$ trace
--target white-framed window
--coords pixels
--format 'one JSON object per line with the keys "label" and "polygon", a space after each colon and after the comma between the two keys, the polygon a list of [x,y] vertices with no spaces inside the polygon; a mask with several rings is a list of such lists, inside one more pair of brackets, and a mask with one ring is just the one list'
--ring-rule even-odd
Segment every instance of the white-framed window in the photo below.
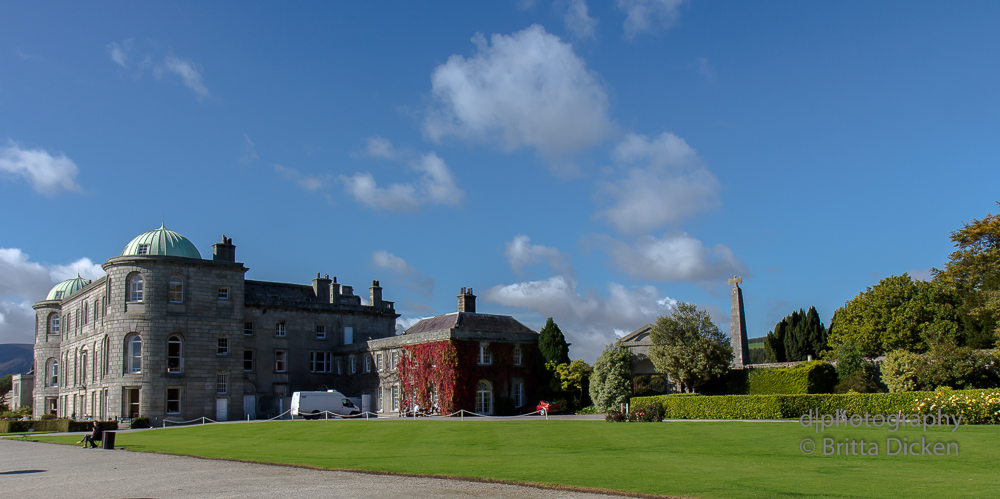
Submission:
{"label": "white-framed window", "polygon": [[492,414],[493,391],[491,383],[485,380],[480,380],[477,385],[476,394],[476,413],[487,415]]}
{"label": "white-framed window", "polygon": [[181,411],[181,388],[167,388],[166,393],[166,410],[167,414],[179,414]]}
{"label": "white-framed window", "polygon": [[400,390],[398,384],[394,384],[391,386],[390,395],[393,412],[398,412],[400,409]]}
{"label": "white-framed window", "polygon": [[273,384],[274,392],[274,396],[278,398],[283,398],[288,396],[288,384]]}
{"label": "white-framed window", "polygon": [[126,373],[142,373],[142,342],[141,337],[137,334],[133,334],[126,339]]}
{"label": "white-framed window", "polygon": [[324,325],[317,325],[315,329],[315,335],[316,339],[326,339],[326,326]]}
{"label": "white-framed window", "polygon": [[59,314],[52,314],[50,317],[50,334],[60,334],[60,318]]}
{"label": "white-framed window", "polygon": [[364,353],[363,372],[367,373],[371,371],[371,359],[370,355]]}
{"label": "white-framed window", "polygon": [[513,398],[515,407],[522,407],[524,404],[524,383],[521,381],[515,381],[513,385]]}
{"label": "white-framed window", "polygon": [[283,350],[275,350],[275,372],[286,372],[286,358],[287,352]]}
{"label": "white-framed window", "polygon": [[310,358],[310,372],[317,373],[323,373],[332,372],[332,352],[324,352],[312,351],[309,352]]}
{"label": "white-framed window", "polygon": [[80,380],[82,385],[86,386],[88,379],[87,381],[88,354],[86,350],[83,350],[80,355]]}
{"label": "white-framed window", "polygon": [[356,373],[356,358],[354,355],[350,355],[349,358],[349,374],[353,374],[352,375]]}
{"label": "white-framed window", "polygon": [[385,394],[385,388],[380,386],[377,391],[378,396],[374,398],[376,399],[376,412],[381,413],[383,410],[383,401],[382,399]]}
{"label": "white-framed window", "polygon": [[243,368],[245,372],[253,372],[255,369],[255,350],[251,349],[245,349],[244,352]]}
{"label": "white-framed window", "polygon": [[143,302],[144,281],[141,274],[135,274],[129,278],[128,282],[129,298],[130,302]]}
{"label": "white-framed window", "polygon": [[229,298],[229,288],[227,287],[218,287],[218,294],[217,292],[218,299],[223,300],[228,300]]}
{"label": "white-framed window", "polygon": [[58,387],[59,371],[59,363],[57,359],[49,359],[47,371],[49,375],[49,387]]}
{"label": "white-framed window", "polygon": [[353,344],[353,326],[345,326],[343,331],[343,335],[344,343],[342,343],[346,345]]}
{"label": "white-framed window", "polygon": [[244,335],[247,336],[252,336],[254,333],[254,323],[252,322],[244,322]]}
{"label": "white-framed window", "polygon": [[522,366],[522,351],[520,345],[515,345],[513,351],[513,364],[516,366]]}
{"label": "white-framed window", "polygon": [[285,337],[286,333],[286,324],[283,322],[279,322],[275,324],[275,336],[278,337]]}
{"label": "white-framed window", "polygon": [[478,363],[481,365],[490,365],[492,362],[492,358],[488,342],[481,342],[479,348],[479,354]]}
{"label": "white-framed window", "polygon": [[229,353],[229,345],[228,338],[217,338],[217,355],[223,355]]}
{"label": "white-framed window", "polygon": [[228,374],[217,374],[217,394],[226,394],[228,391]]}
{"label": "white-framed window", "polygon": [[137,249],[137,255],[148,255],[150,246],[149,244],[140,244]]}
{"label": "white-framed window", "polygon": [[167,343],[167,373],[180,373],[182,370],[182,341],[180,337],[176,336],[169,336]]}
{"label": "white-framed window", "polygon": [[377,370],[380,372],[384,370],[384,358],[382,353],[378,352],[377,354],[376,352],[376,360]]}
{"label": "white-framed window", "polygon": [[183,303],[183,280],[178,276],[171,276],[168,282],[168,301],[171,303]]}
{"label": "white-framed window", "polygon": [[89,303],[85,302],[83,304],[83,309],[82,322],[84,326],[88,323],[89,313]]}
{"label": "white-framed window", "polygon": [[399,359],[399,355],[398,351],[394,350],[391,353],[390,357],[391,361],[391,365],[389,367],[390,370],[396,370],[398,365]]}
{"label": "white-framed window", "polygon": [[103,357],[103,366],[102,375],[106,376],[110,374],[110,338],[107,336],[105,336],[102,343]]}

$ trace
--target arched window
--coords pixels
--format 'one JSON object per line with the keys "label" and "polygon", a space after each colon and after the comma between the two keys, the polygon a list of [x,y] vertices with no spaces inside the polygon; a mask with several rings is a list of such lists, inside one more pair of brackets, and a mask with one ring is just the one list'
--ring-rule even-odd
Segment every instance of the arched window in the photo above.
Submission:
{"label": "arched window", "polygon": [[171,336],[167,342],[167,373],[179,373],[182,369],[182,341],[180,337],[176,336]]}
{"label": "arched window", "polygon": [[141,373],[142,357],[142,342],[141,338],[138,334],[134,334],[126,339],[126,373]]}
{"label": "arched window", "polygon": [[80,355],[80,381],[82,385],[86,386],[87,382],[87,365],[88,355],[86,350],[83,350]]}
{"label": "arched window", "polygon": [[173,276],[169,278],[168,293],[168,301],[171,303],[183,303],[183,282],[180,276]]}
{"label": "arched window", "polygon": [[60,334],[60,318],[59,314],[52,314],[50,317],[50,334]]}
{"label": "arched window", "polygon": [[488,415],[492,413],[492,409],[493,393],[492,386],[487,380],[480,380],[477,385],[476,396],[476,413]]}
{"label": "arched window", "polygon": [[128,279],[128,301],[133,302],[142,302],[143,300],[144,284],[142,274],[135,274]]}
{"label": "arched window", "polygon": [[58,360],[54,359],[48,359],[48,366],[46,370],[49,376],[49,387],[58,387],[58,378],[59,364]]}

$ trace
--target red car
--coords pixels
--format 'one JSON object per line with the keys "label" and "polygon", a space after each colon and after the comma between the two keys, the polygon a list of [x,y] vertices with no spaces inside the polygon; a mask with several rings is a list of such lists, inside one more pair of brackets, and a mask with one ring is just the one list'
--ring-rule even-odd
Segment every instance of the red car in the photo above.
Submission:
{"label": "red car", "polygon": [[550,414],[557,413],[562,409],[559,405],[553,402],[549,402],[541,400],[536,407],[536,411],[540,411],[543,414]]}

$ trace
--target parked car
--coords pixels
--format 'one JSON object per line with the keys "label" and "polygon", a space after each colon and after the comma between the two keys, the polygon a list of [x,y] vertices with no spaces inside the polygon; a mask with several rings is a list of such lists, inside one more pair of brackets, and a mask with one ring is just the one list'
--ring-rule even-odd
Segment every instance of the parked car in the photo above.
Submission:
{"label": "parked car", "polygon": [[324,417],[324,411],[341,416],[350,416],[357,415],[361,412],[354,403],[341,393],[335,390],[325,391],[302,391],[293,393],[290,407],[292,417],[301,417],[305,419],[315,419]]}
{"label": "parked car", "polygon": [[554,402],[550,402],[541,400],[536,407],[536,411],[539,411],[543,414],[551,414],[560,412],[562,408],[558,404]]}

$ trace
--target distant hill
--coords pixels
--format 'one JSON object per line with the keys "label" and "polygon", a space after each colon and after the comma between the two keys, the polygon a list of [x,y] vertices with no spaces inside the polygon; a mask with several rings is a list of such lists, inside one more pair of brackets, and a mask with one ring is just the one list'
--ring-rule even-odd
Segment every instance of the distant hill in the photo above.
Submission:
{"label": "distant hill", "polygon": [[33,344],[0,344],[0,378],[9,374],[14,374],[25,373],[29,371],[33,362]]}

